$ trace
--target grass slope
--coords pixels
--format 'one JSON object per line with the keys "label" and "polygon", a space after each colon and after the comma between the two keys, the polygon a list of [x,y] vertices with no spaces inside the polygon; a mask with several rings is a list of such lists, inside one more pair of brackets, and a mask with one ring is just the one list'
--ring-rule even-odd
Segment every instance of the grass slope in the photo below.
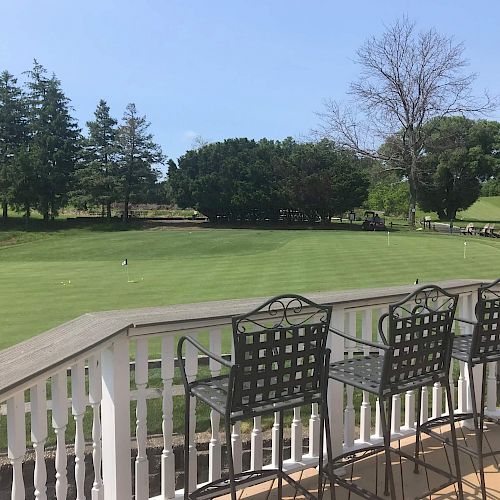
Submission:
{"label": "grass slope", "polygon": [[[0,301],[2,313],[2,325],[0,329],[0,348],[4,348],[82,314],[91,311],[272,295],[285,292],[301,293],[411,283],[418,277],[422,282],[453,278],[493,278],[500,274],[500,241],[478,238],[470,239],[467,249],[467,260],[463,259],[463,238],[458,236],[395,232],[391,234],[389,247],[386,234],[343,231],[255,230],[204,229],[192,230],[142,230],[99,232],[82,229],[40,234],[39,240],[33,234],[11,233],[7,239],[16,244],[0,244]],[[126,270],[120,263],[128,258],[130,279],[137,282],[128,284]]]}
{"label": "grass slope", "polygon": [[500,196],[496,196],[492,197],[483,197],[479,199],[470,207],[466,210],[459,213],[458,217],[463,220],[472,221],[497,222],[500,223]]}

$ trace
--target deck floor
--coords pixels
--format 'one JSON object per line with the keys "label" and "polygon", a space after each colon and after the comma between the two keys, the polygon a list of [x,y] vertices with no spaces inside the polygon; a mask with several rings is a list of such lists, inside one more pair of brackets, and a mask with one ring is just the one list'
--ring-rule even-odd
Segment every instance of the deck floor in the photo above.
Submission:
{"label": "deck floor", "polygon": [[[428,490],[428,484],[432,487],[443,483],[445,479],[432,472],[425,473],[422,469],[418,475],[413,472],[413,464],[403,459],[401,465],[398,456],[394,454],[393,461],[393,472],[396,485],[398,499],[412,499]],[[379,455],[359,462],[354,469],[353,476],[357,483],[373,491],[375,487],[375,471],[378,470],[378,494],[383,497],[384,465],[383,456]],[[476,472],[477,467],[468,455],[460,453],[461,468],[465,498],[470,499],[476,499],[481,498],[478,479]],[[248,499],[257,500],[277,500],[277,481],[273,480],[238,491],[238,500]],[[434,439],[426,437],[423,442],[425,460],[447,470],[448,466],[447,457],[442,445]],[[488,498],[500,500],[500,473],[493,458],[486,458],[485,463],[485,473]],[[304,471],[295,473],[291,476],[298,481],[309,491],[314,494],[317,492],[317,475],[315,469],[309,469]],[[500,449],[500,426],[490,425],[485,432],[488,441],[483,444],[488,449],[488,442],[495,449]],[[435,500],[456,499],[457,497],[454,486],[450,486],[428,497]],[[464,428],[457,428],[459,441],[474,449],[474,438],[472,433]],[[303,495],[295,492],[293,488],[283,482],[283,499],[303,499]],[[349,496],[345,489],[336,486],[336,500],[356,499],[360,497],[353,493]],[[408,453],[412,453],[414,446],[414,441],[411,437],[401,440],[401,448]],[[325,500],[330,500],[330,494],[328,484],[325,490]],[[453,467],[453,459],[451,449],[447,447],[449,459]],[[346,477],[350,477],[352,469],[348,468]],[[223,500],[227,500],[231,497],[226,495]],[[447,433],[447,429],[442,429],[442,433]],[[398,447],[397,441],[392,445]]]}

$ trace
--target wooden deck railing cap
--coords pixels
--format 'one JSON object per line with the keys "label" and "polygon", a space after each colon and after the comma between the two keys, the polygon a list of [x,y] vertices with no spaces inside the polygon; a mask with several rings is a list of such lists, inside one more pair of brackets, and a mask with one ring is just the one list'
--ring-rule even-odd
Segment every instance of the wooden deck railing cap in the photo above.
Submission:
{"label": "wooden deck railing cap", "polygon": [[[134,330],[156,326],[158,331],[179,331],[218,324],[227,324],[232,315],[244,313],[261,304],[267,297],[261,297],[166,306],[90,313],[86,314],[0,352],[1,375],[0,380],[0,396],[4,401],[8,393],[39,376],[48,375],[59,367],[63,368],[71,364],[71,360],[88,353],[121,334],[133,334]],[[332,292],[304,292],[303,294],[315,302],[349,306],[351,308],[367,305],[385,304],[403,297],[420,285],[406,285],[367,289],[360,289]],[[467,280],[449,280],[436,283],[442,287],[456,292],[467,291],[484,280],[465,279]]]}

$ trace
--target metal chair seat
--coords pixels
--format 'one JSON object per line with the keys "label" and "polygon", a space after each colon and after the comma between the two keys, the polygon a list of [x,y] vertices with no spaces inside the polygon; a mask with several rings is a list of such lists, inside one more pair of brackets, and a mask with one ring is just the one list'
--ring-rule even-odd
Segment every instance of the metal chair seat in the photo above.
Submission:
{"label": "metal chair seat", "polygon": [[[299,393],[299,388],[297,388],[297,394],[289,394],[285,395],[278,393],[274,394],[274,399],[266,400],[264,404],[255,403],[244,405],[240,410],[231,412],[230,417],[231,422],[237,421],[242,419],[242,417],[249,418],[271,413],[290,408],[292,406],[300,406],[321,401],[321,393],[318,391],[313,393],[303,394]],[[208,380],[203,380],[194,382],[189,385],[191,394],[197,397],[222,415],[226,415],[229,383],[229,376],[218,376]]]}
{"label": "metal chair seat", "polygon": [[329,377],[340,382],[345,383],[368,392],[375,394],[380,393],[380,386],[382,378],[382,374],[384,359],[382,356],[373,357],[367,356],[363,356],[365,357],[348,359],[330,364]]}

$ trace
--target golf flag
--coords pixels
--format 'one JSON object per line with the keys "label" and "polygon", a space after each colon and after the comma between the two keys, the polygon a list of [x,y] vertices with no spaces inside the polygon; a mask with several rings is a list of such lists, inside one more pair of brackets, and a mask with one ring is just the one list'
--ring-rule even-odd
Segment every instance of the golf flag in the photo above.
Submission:
{"label": "golf flag", "polygon": [[121,265],[123,266],[127,266],[128,264],[128,259],[124,259],[126,260],[123,260]]}

